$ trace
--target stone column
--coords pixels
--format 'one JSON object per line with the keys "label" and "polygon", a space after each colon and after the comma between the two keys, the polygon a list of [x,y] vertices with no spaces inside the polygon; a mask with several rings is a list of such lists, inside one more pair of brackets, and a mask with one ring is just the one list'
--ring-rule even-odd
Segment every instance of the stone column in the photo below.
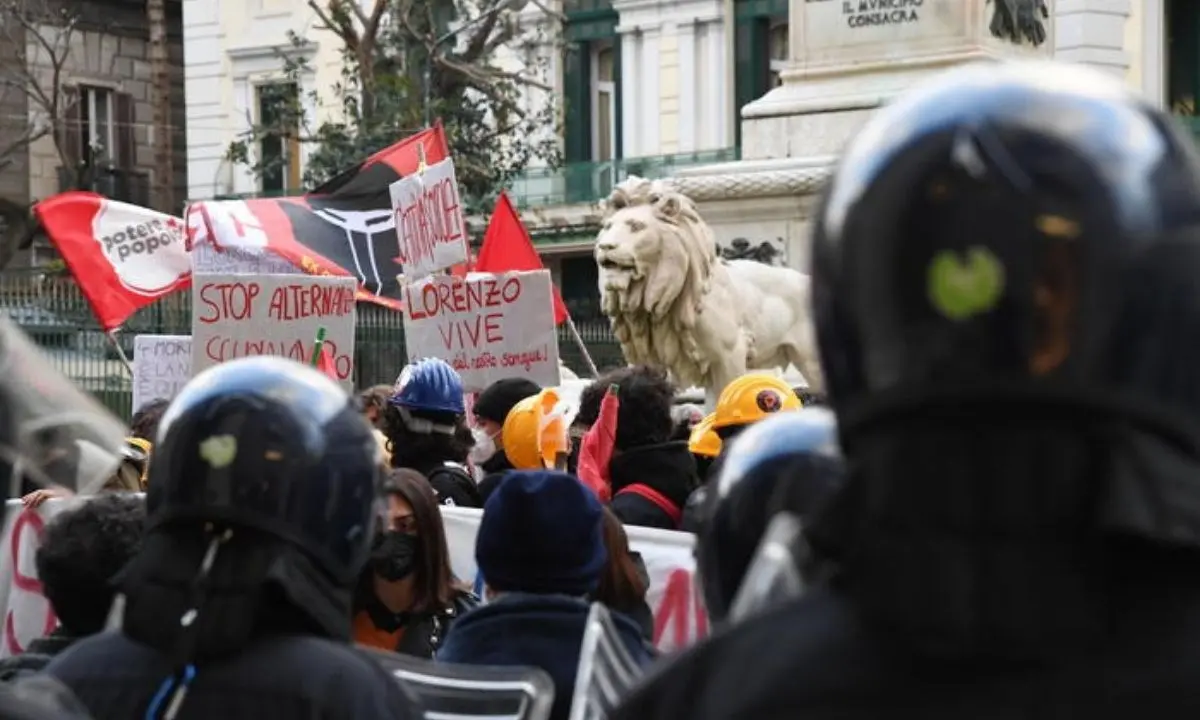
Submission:
{"label": "stone column", "polygon": [[993,8],[986,0],[790,0],[790,66],[782,73],[783,85],[742,109],[744,159],[764,159],[821,157],[836,154],[873,111],[924,78],[957,64],[1050,53],[1054,35],[1053,21],[1047,21],[1048,42],[1036,50],[993,38],[988,30]]}
{"label": "stone column", "polygon": [[[1107,0],[1102,3],[1091,0],[1058,0],[1056,11],[1056,26],[1054,35],[1056,59],[1088,65],[1117,76],[1123,80],[1130,66],[1130,56],[1125,47],[1126,22],[1130,15],[1132,5],[1130,0]],[[1145,6],[1157,5],[1161,8],[1162,4],[1153,0]]]}

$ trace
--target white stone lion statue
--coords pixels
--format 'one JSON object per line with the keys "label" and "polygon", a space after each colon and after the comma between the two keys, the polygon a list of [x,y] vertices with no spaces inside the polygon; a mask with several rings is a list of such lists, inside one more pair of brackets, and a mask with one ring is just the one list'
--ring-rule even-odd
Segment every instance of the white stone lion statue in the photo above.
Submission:
{"label": "white stone lion statue", "polygon": [[630,176],[613,190],[605,205],[603,224],[595,245],[603,312],[608,316],[627,362],[665,367],[679,384],[703,387],[713,398],[731,381],[750,370],[795,366],[814,390],[824,389],[809,311],[810,282],[807,274],[746,260],[726,261],[719,257],[713,234],[690,199],[664,183]]}

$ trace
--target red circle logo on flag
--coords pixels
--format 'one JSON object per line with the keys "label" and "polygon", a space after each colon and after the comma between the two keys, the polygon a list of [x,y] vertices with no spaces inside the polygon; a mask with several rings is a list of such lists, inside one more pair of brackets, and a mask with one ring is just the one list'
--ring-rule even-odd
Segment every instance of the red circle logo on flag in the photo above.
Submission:
{"label": "red circle logo on flag", "polygon": [[138,206],[102,199],[99,209],[92,222],[92,234],[123,286],[136,293],[155,296],[174,290],[178,282],[191,272],[191,260],[186,248],[185,239],[186,234],[182,222],[176,218]]}

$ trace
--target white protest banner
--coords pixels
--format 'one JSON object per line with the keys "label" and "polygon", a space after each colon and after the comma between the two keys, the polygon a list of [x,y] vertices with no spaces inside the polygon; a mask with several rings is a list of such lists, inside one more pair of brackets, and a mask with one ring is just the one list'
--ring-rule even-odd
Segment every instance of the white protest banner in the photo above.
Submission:
{"label": "white protest banner", "polygon": [[192,375],[224,361],[242,357],[265,355],[286,357],[306,364],[310,362],[318,329],[326,328],[325,346],[331,351],[338,376],[348,387],[353,369],[356,308],[355,299],[356,282],[353,278],[298,275],[195,275],[193,279],[192,352]]}
{"label": "white protest banner", "polygon": [[8,500],[5,506],[3,552],[0,552],[0,609],[3,613],[3,640],[0,644],[0,659],[19,654],[27,648],[30,642],[51,632],[57,625],[57,619],[43,593],[41,583],[37,576],[35,557],[47,520],[70,503],[66,501],[52,500],[35,509],[26,509],[20,500]]}
{"label": "white protest banner", "polygon": [[173,398],[191,376],[191,337],[179,335],[143,335],[134,337],[133,380],[132,390],[133,398],[132,407],[135,412],[147,403],[156,400]]}
{"label": "white protest banner", "polygon": [[399,248],[398,258],[407,279],[412,282],[438,271],[467,261],[469,252],[464,215],[452,159],[447,159],[426,168],[424,172],[407,176],[391,184],[390,192]]}
{"label": "white protest banner", "polygon": [[[4,547],[0,554],[0,609],[3,613],[3,640],[0,644],[0,658],[21,652],[31,641],[53,630],[57,621],[43,593],[34,562],[35,553],[40,544],[44,526],[54,514],[82,500],[49,500],[36,510],[25,508],[19,500],[10,500],[5,504]],[[654,645],[665,653],[681,649],[708,635],[708,623],[700,591],[695,585],[694,536],[690,534],[626,525],[631,550],[642,554],[650,579],[647,600],[654,614]],[[474,583],[477,592],[481,591],[482,582],[474,560],[475,541],[482,510],[442,506],[442,512],[452,568],[457,577]]]}
{"label": "white protest banner", "polygon": [[559,385],[559,365],[557,335],[553,312],[551,278],[548,270],[498,274],[472,273],[465,278],[433,275],[406,287],[404,324],[406,348],[410,361],[424,357],[439,357],[450,363],[461,374],[466,392],[480,392],[499,379],[523,376],[546,388]]}
{"label": "white protest banner", "polygon": [[[625,525],[631,550],[640,553],[649,575],[650,583],[646,598],[654,617],[654,645],[663,652],[672,652],[687,647],[708,634],[708,621],[700,591],[695,584],[694,534]],[[481,594],[482,584],[475,562],[475,541],[482,510],[442,506],[442,512],[452,567],[457,577],[474,582],[476,591]]]}

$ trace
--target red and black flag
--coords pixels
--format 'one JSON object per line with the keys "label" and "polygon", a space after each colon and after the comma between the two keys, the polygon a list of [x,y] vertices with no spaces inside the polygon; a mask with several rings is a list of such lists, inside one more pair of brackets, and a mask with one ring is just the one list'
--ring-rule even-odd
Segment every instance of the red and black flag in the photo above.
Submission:
{"label": "red and black flag", "polygon": [[441,122],[431,128],[405,139],[369,157],[304,196],[238,201],[209,201],[193,204],[188,213],[201,213],[208,238],[218,248],[240,248],[275,253],[308,274],[350,276],[359,279],[360,298],[398,309],[401,290],[396,277],[403,271],[398,261],[399,247],[389,193],[390,184],[417,171],[422,160],[431,165],[446,159],[450,154]]}

